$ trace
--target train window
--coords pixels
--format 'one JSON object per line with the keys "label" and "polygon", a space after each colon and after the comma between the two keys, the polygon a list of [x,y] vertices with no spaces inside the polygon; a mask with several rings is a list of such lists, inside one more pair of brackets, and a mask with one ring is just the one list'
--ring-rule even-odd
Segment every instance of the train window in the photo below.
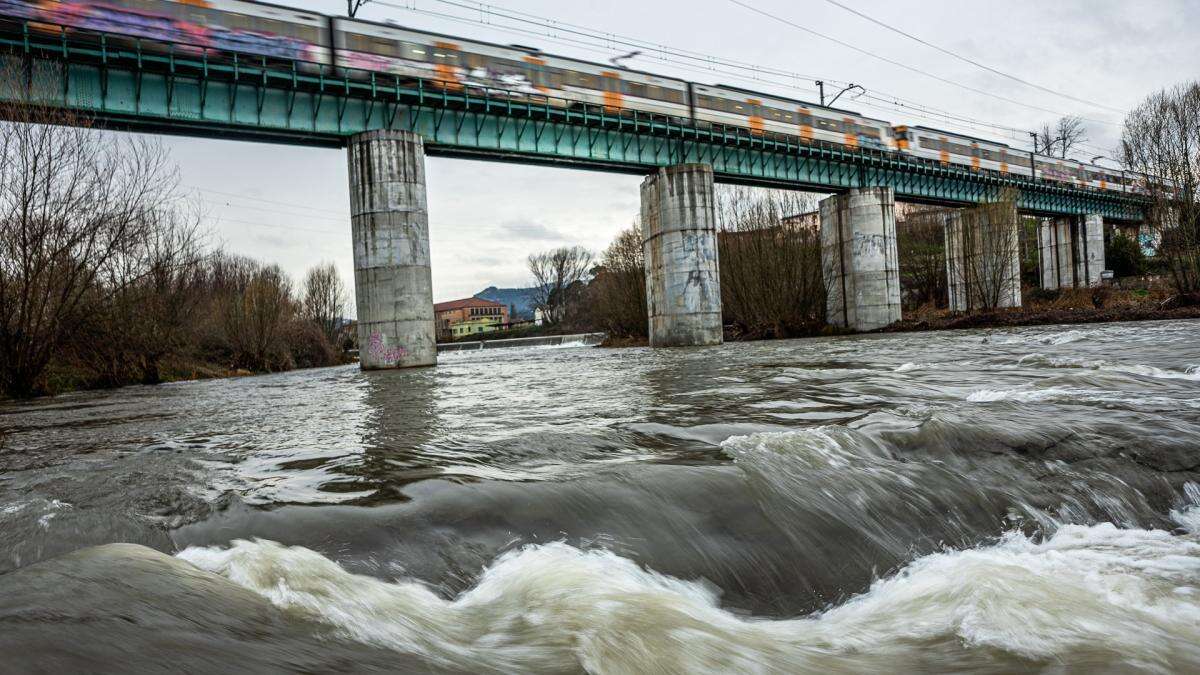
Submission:
{"label": "train window", "polygon": [[939,150],[940,146],[938,140],[926,137],[920,137],[920,147],[927,149],[935,150]]}
{"label": "train window", "polygon": [[[482,68],[486,68],[487,60],[485,56],[472,52],[463,52],[460,56],[461,61],[465,67],[471,70]],[[408,45],[404,45],[404,50],[407,55]]]}
{"label": "train window", "polygon": [[371,41],[370,49],[372,53],[392,57],[398,57],[400,54],[398,50],[398,46],[395,42],[377,38]]}
{"label": "train window", "polygon": [[599,76],[593,74],[576,71],[567,71],[565,74],[566,83],[576,87],[594,90],[602,90]]}
{"label": "train window", "polygon": [[311,44],[320,44],[322,41],[321,30],[315,26],[295,24],[295,36]]}
{"label": "train window", "polygon": [[647,98],[647,87],[641,83],[629,81],[622,81],[624,94],[641,98]]}
{"label": "train window", "polygon": [[250,16],[234,13],[223,13],[216,23],[226,28],[247,31],[253,29],[253,23]]}
{"label": "train window", "polygon": [[432,54],[434,64],[445,64],[452,65],[458,63],[458,52],[446,49],[435,48]]}
{"label": "train window", "polygon": [[429,60],[429,48],[423,45],[408,43],[404,43],[402,50],[402,58],[414,61],[424,62]]}
{"label": "train window", "polygon": [[370,40],[365,36],[353,33],[347,33],[345,36],[345,48],[353,51],[366,52],[370,52]]}
{"label": "train window", "polygon": [[865,125],[859,125],[858,128],[859,133],[866,136],[877,139],[881,138],[880,130],[878,128],[863,126]]}
{"label": "train window", "polygon": [[822,119],[817,120],[817,126],[823,129],[836,132],[841,131],[841,122],[837,120]]}

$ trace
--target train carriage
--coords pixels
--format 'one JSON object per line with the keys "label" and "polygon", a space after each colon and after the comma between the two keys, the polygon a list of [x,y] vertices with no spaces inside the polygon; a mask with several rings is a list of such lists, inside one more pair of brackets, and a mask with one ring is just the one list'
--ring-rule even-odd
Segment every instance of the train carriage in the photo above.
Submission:
{"label": "train carriage", "polygon": [[[237,0],[191,0],[184,2],[169,0],[113,0],[105,3],[82,0],[42,0],[35,2],[20,0],[0,0],[0,14],[35,21],[34,26],[50,32],[76,29],[174,44],[179,51],[238,52],[322,64],[330,64],[328,19],[318,13],[262,3]],[[143,49],[155,49],[154,42],[142,44]]]}
{"label": "train carriage", "polygon": [[1029,153],[1013,149],[1004,144],[919,126],[896,126],[895,131],[900,153],[938,162],[945,165],[953,164],[976,170],[987,170],[1003,174],[1031,176],[1031,157]]}
{"label": "train carriage", "polygon": [[628,113],[634,110],[689,119],[688,82],[627,69],[543,54],[538,50],[517,45],[506,46],[451,38],[392,25],[356,20],[334,19],[334,43],[337,65],[348,68],[387,72],[414,79],[422,78],[450,89],[487,89],[491,94],[542,101],[553,105],[568,106],[574,103],[595,104],[614,114]]}
{"label": "train carriage", "polygon": [[714,86],[695,84],[695,119],[701,122],[716,123],[745,127],[756,133],[772,133],[796,137],[807,142],[819,141],[855,148],[861,147],[883,150],[894,150],[896,145],[890,122],[869,118],[854,112],[819,106],[797,100],[771,96],[727,85]]}

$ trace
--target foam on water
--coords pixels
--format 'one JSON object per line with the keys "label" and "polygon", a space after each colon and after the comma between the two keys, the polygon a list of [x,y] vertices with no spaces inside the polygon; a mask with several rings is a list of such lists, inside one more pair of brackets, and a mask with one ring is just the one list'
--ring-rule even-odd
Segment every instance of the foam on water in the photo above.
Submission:
{"label": "foam on water", "polygon": [[711,585],[664,576],[606,550],[585,551],[559,543],[529,546],[502,555],[482,573],[473,589],[448,600],[415,580],[388,582],[349,573],[313,551],[264,541],[237,541],[229,548],[188,548],[178,556],[260,594],[283,609],[330,626],[343,637],[420,656],[441,665],[475,671],[565,671],[580,668],[602,673],[679,672],[798,672],[927,669],[950,670],[1103,665],[1166,672],[1200,667],[1200,542],[1156,530],[1125,530],[1105,525],[1065,526],[1044,542],[1012,532],[993,545],[920,557],[894,576],[876,581],[868,591],[824,612],[789,620],[754,619],[724,611]]}

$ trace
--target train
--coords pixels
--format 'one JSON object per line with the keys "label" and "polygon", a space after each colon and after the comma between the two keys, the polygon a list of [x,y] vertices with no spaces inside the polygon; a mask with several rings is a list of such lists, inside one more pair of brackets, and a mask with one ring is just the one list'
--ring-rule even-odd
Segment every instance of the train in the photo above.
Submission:
{"label": "train", "polygon": [[348,73],[379,72],[449,90],[486,90],[513,98],[563,106],[594,104],[614,114],[650,113],[701,126],[717,124],[746,129],[751,134],[789,137],[807,143],[890,152],[944,165],[1008,175],[1029,176],[1102,191],[1148,193],[1145,177],[1133,173],[1016,150],[1005,144],[921,126],[898,125],[855,112],[725,85],[702,84],[627,68],[546,54],[536,48],[469,40],[383,23],[335,16],[250,0],[0,0],[0,17],[26,21],[37,30],[97,33],[173,44],[173,49],[208,53],[237,52],[301,62],[314,68],[333,67]]}

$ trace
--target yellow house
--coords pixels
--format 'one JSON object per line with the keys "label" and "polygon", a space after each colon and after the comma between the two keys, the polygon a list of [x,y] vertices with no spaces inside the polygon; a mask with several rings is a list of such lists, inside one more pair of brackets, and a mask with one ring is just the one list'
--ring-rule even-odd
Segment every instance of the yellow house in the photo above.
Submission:
{"label": "yellow house", "polygon": [[457,338],[476,334],[489,332],[501,329],[504,322],[503,317],[496,315],[474,316],[466,320],[457,322],[451,325],[450,330],[453,337]]}

